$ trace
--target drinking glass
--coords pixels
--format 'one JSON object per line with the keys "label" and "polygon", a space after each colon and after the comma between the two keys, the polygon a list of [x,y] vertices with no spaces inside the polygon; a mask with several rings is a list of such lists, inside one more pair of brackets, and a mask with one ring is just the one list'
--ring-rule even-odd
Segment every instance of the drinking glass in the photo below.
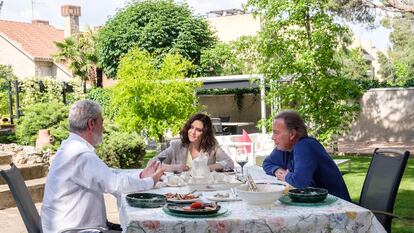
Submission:
{"label": "drinking glass", "polygon": [[247,152],[245,147],[242,147],[237,149],[236,160],[236,161],[241,167],[242,178],[244,175],[244,173],[243,169],[244,165],[248,162]]}
{"label": "drinking glass", "polygon": [[[161,143],[157,143],[157,150],[156,148],[157,155],[158,155],[164,150],[167,148],[167,143],[165,142],[159,142]],[[162,165],[163,162],[166,158],[166,156],[158,156],[159,161],[160,161],[161,165]]]}

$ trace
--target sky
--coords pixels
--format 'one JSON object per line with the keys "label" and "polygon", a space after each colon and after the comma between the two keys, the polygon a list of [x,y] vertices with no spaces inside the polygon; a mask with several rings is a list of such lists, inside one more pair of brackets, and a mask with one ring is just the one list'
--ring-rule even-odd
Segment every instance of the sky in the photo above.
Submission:
{"label": "sky", "polygon": [[[81,6],[80,28],[84,29],[88,26],[94,27],[95,26],[103,25],[109,17],[114,16],[118,9],[122,9],[129,0],[0,0],[4,2],[0,14],[0,20],[7,20],[25,22],[29,22],[34,19],[48,20],[50,24],[58,28],[63,28],[64,21],[60,13],[60,6],[67,4]],[[215,10],[237,8],[241,9],[246,0],[175,0],[181,2],[185,1],[193,9],[194,13],[203,15],[210,11]],[[388,40],[389,30],[381,27],[368,31],[363,26],[352,25],[352,29],[357,39],[365,41],[370,41],[373,46],[385,50],[388,46]]]}

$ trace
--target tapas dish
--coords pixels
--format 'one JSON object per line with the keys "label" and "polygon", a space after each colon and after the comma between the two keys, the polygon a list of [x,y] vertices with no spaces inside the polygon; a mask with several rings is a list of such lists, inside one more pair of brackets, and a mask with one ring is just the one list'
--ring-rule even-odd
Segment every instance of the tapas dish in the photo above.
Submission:
{"label": "tapas dish", "polygon": [[203,215],[214,214],[218,212],[220,210],[221,206],[216,204],[215,202],[209,203],[205,203],[198,201],[194,202],[190,203],[192,204],[185,204],[167,203],[164,207],[170,211],[170,212],[182,214],[199,215]]}
{"label": "tapas dish", "polygon": [[170,193],[166,193],[165,196],[167,200],[167,202],[180,203],[191,203],[196,201],[199,200],[199,196],[198,194],[186,193],[188,194]]}

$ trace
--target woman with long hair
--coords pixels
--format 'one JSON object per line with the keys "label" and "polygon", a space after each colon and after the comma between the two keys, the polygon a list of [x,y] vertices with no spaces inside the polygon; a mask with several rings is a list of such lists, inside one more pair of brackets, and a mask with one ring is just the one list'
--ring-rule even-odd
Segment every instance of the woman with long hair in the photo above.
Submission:
{"label": "woman with long hair", "polygon": [[208,165],[211,171],[215,171],[230,170],[234,169],[234,164],[232,160],[222,149],[215,138],[214,131],[210,117],[201,113],[199,113],[192,116],[185,124],[180,131],[180,139],[171,141],[170,146],[152,159],[158,159],[158,157],[166,157],[163,163],[163,167],[168,171],[175,171],[177,172],[186,171],[190,169],[192,162],[201,153],[208,155]]}

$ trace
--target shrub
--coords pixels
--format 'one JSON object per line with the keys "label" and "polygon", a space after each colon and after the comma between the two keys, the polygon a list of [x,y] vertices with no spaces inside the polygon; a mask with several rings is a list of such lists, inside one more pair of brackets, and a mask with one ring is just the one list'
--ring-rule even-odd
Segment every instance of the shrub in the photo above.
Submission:
{"label": "shrub", "polygon": [[143,139],[135,132],[129,133],[119,131],[119,128],[112,125],[109,125],[105,127],[104,137],[102,143],[97,149],[97,153],[100,158],[110,167],[122,168],[138,168],[142,165],[142,160],[145,154],[145,148]]}
{"label": "shrub", "polygon": [[105,119],[112,119],[116,113],[117,109],[114,105],[111,105],[112,90],[111,89],[101,88],[92,88],[87,91],[87,97],[85,98],[93,100],[97,102],[102,106],[103,112]]}
{"label": "shrub", "polygon": [[[68,108],[61,103],[53,102],[47,103],[38,103],[28,107],[24,108],[24,116],[18,119],[16,129],[16,134],[17,142],[24,145],[35,145],[37,134],[40,129],[49,129],[52,133],[54,132],[63,125],[67,124]],[[54,141],[53,145],[60,145],[60,138],[65,136],[61,136]]]}

